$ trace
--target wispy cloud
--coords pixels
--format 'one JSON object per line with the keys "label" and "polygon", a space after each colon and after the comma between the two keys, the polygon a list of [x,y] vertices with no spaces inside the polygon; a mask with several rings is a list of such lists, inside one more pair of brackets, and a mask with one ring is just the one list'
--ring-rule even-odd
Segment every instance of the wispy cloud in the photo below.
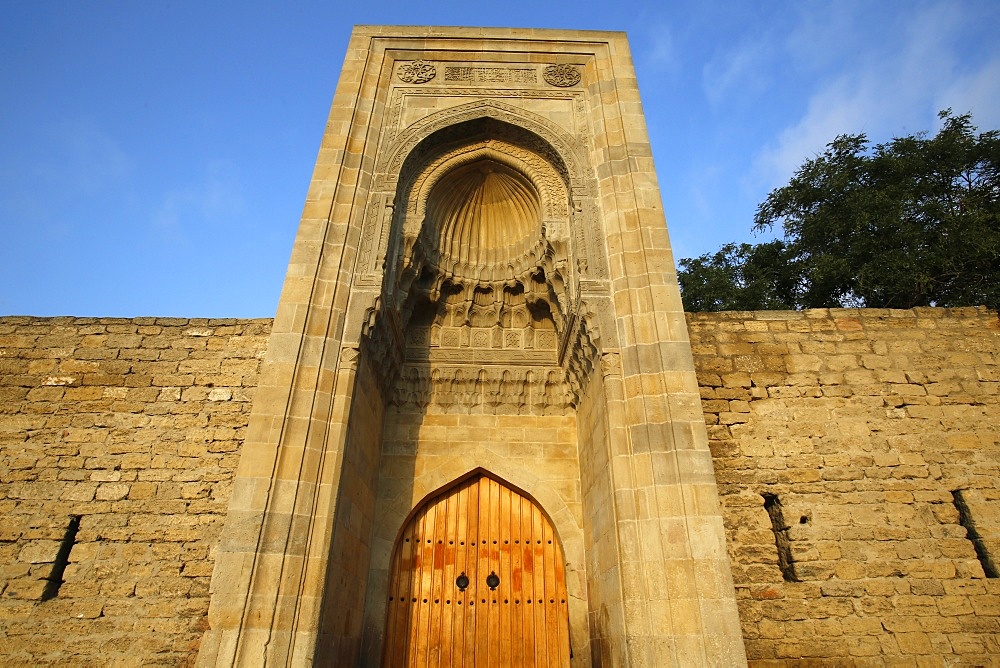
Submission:
{"label": "wispy cloud", "polygon": [[128,199],[135,172],[135,162],[117,139],[90,120],[72,119],[38,126],[19,135],[11,147],[0,155],[0,217],[8,221],[14,221],[20,229],[31,229],[48,239],[65,239],[78,223],[81,211],[100,207],[109,200],[120,202]]}
{"label": "wispy cloud", "polygon": [[973,120],[979,127],[992,129],[1000,127],[1000,56],[993,58],[974,71],[957,77],[936,98],[934,106],[939,109],[950,107],[957,113],[973,112],[974,116]]}
{"label": "wispy cloud", "polygon": [[[825,74],[818,76],[814,91],[809,95],[804,115],[783,129],[759,151],[755,160],[755,178],[769,188],[782,184],[805,159],[819,153],[837,134],[864,132],[877,141],[888,139],[891,135],[932,128],[935,112],[944,107],[954,107],[957,113],[972,110],[980,123],[992,120],[988,116],[995,113],[1000,87],[1000,64],[994,59],[978,65],[963,62],[959,41],[964,22],[960,4],[949,3],[925,6],[908,15],[895,26],[861,26],[873,17],[852,16],[856,31],[865,31],[864,39],[844,38],[843,66],[826,68]],[[825,33],[815,17],[804,21],[787,41],[791,57],[807,58],[822,50],[828,56],[836,51],[837,38],[852,23],[839,14]],[[877,40],[879,30],[887,32]]]}
{"label": "wispy cloud", "polygon": [[58,162],[70,184],[81,192],[90,194],[110,187],[118,187],[125,180],[131,177],[135,168],[134,162],[121,146],[118,141],[89,122],[77,121],[62,124],[58,129],[58,134],[65,149],[65,157]]}
{"label": "wispy cloud", "polygon": [[671,68],[675,67],[678,62],[678,56],[672,31],[666,26],[659,26],[653,33],[654,37],[650,54],[650,60],[662,67]]}
{"label": "wispy cloud", "polygon": [[150,222],[157,233],[172,241],[188,241],[201,230],[211,227],[220,228],[236,223],[246,210],[246,202],[235,167],[230,162],[218,160],[207,164],[200,179],[190,182],[183,187],[165,193],[160,203],[151,213]]}
{"label": "wispy cloud", "polygon": [[633,56],[636,60],[642,63],[643,67],[660,75],[675,73],[683,67],[683,58],[678,46],[674,30],[670,24],[655,17],[642,30],[632,37]]}
{"label": "wispy cloud", "polygon": [[702,85],[707,98],[712,105],[718,105],[732,99],[736,95],[745,95],[763,90],[772,77],[773,65],[777,55],[772,41],[756,34],[752,40],[744,39],[735,47],[726,49],[706,63],[702,72]]}

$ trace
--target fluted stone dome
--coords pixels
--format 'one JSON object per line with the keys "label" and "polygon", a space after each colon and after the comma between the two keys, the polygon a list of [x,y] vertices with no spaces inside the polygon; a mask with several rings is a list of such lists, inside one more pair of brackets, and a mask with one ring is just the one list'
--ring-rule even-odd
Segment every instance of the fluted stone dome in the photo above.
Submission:
{"label": "fluted stone dome", "polygon": [[514,262],[527,254],[538,242],[541,232],[540,202],[534,186],[521,174],[501,163],[486,159],[458,168],[444,177],[433,187],[427,202],[426,214],[433,230],[440,259],[449,265],[471,267],[489,267]]}

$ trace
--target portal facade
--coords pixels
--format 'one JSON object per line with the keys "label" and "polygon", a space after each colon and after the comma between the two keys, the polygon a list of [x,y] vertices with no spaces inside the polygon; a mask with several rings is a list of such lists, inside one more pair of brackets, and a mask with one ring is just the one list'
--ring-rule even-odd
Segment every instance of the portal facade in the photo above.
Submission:
{"label": "portal facade", "polygon": [[198,657],[201,665],[405,665],[415,658],[446,664],[461,656],[498,665],[738,665],[745,659],[712,462],[656,178],[626,39],[621,33],[487,29],[359,27],[354,30],[322,144],[261,375],[213,575],[209,626]]}

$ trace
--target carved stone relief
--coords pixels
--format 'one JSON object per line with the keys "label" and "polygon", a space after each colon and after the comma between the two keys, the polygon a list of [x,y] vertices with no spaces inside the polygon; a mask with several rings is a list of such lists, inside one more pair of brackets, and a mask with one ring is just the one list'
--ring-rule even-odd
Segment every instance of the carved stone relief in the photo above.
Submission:
{"label": "carved stone relief", "polygon": [[576,95],[574,98],[574,114],[576,122],[576,134],[580,137],[590,137],[591,133],[587,119],[587,107],[586,100],[583,95]]}
{"label": "carved stone relief", "polygon": [[605,281],[609,278],[607,260],[607,254],[603,229],[599,216],[600,209],[595,199],[590,197],[577,200],[574,204],[573,226],[576,234],[576,242],[580,244],[577,256],[577,262],[581,272],[581,277],[599,281]]}
{"label": "carved stone relief", "polygon": [[[359,250],[359,266],[383,276],[382,291],[365,336],[389,404],[402,411],[526,414],[560,413],[571,410],[597,362],[600,348],[596,318],[579,299],[575,284],[584,279],[592,287],[608,276],[602,246],[595,242],[598,224],[593,180],[578,172],[577,142],[544,122],[535,124],[544,135],[532,131],[531,113],[494,101],[482,101],[446,110],[414,124],[394,140],[386,162],[376,168],[377,185],[394,194],[394,204],[380,195],[369,199]],[[493,213],[463,199],[524,202]],[[490,241],[495,238],[535,240],[520,246]],[[515,226],[503,232],[489,226]]]}
{"label": "carved stone relief", "polygon": [[[587,110],[585,91],[576,89],[530,88],[487,88],[485,84],[474,86],[461,86],[459,82],[454,82],[452,87],[429,86],[413,87],[397,87],[392,91],[387,105],[388,121],[383,128],[380,140],[382,155],[395,151],[396,137],[409,134],[410,129],[420,128],[433,117],[436,121],[430,121],[439,129],[452,124],[442,119],[457,109],[461,111],[476,105],[486,108],[486,115],[504,120],[490,110],[506,107],[513,111],[507,114],[511,119],[520,113],[532,113],[519,106],[501,102],[497,98],[535,100],[565,100],[573,103],[575,127],[558,130],[559,126],[544,116],[534,115],[537,122],[550,125],[556,133],[571,130],[571,135],[564,137],[565,143],[580,151],[591,133],[586,118]],[[413,122],[404,128],[401,121],[408,99],[420,97],[450,98],[455,99],[474,98],[474,101],[439,111]],[[547,134],[541,134],[547,140],[551,139]],[[536,133],[538,128],[531,128]],[[582,152],[578,157],[583,158]]]}
{"label": "carved stone relief", "polygon": [[356,362],[359,355],[359,349],[355,347],[347,346],[341,348],[340,359],[341,365],[354,365]]}
{"label": "carved stone relief", "polygon": [[505,163],[528,176],[542,196],[543,216],[548,218],[565,217],[568,213],[568,195],[566,185],[551,164],[533,151],[522,147],[502,135],[498,137],[467,143],[443,152],[432,160],[413,180],[410,189],[413,194],[407,201],[407,214],[423,215],[430,189],[446,173],[455,168],[482,158],[488,158]]}
{"label": "carved stone relief", "polygon": [[[382,155],[389,156],[376,168],[376,173],[383,182],[380,186],[392,190],[405,160],[420,159],[415,150],[430,135],[440,133],[440,141],[454,141],[469,135],[470,127],[461,125],[465,122],[490,118],[509,124],[519,136],[517,143],[531,150],[547,160],[562,174],[565,181],[576,193],[593,195],[597,190],[591,175],[584,175],[580,165],[585,164],[583,146],[580,141],[567,135],[544,117],[496,100],[481,99],[434,114],[415,123],[386,140],[392,144],[383,147]],[[509,95],[509,91],[436,89],[425,89],[428,95]],[[547,96],[562,95],[570,99],[575,98],[576,93],[551,91]],[[526,96],[538,96],[538,91],[524,91]],[[426,143],[420,148],[425,151],[434,148]],[[401,104],[401,95],[392,104]],[[391,110],[392,115],[398,120],[398,114]]]}
{"label": "carved stone relief", "polygon": [[360,287],[378,287],[381,282],[381,268],[384,261],[384,251],[389,231],[390,215],[392,205],[391,194],[375,192],[370,195],[364,218],[356,271],[357,278],[355,284]]}
{"label": "carved stone relief", "polygon": [[543,77],[547,83],[560,87],[569,87],[578,84],[581,80],[581,73],[574,65],[565,64],[548,65],[543,71]]}
{"label": "carved stone relief", "polygon": [[436,68],[432,65],[421,60],[417,60],[400,65],[397,74],[399,80],[405,83],[422,84],[432,80],[436,75]]}
{"label": "carved stone relief", "polygon": [[445,68],[444,81],[487,83],[537,83],[537,77],[535,68],[487,67],[459,66],[450,66]]}
{"label": "carved stone relief", "polygon": [[600,362],[602,374],[606,377],[613,376],[621,376],[621,364],[620,355],[617,353],[603,353],[600,358]]}
{"label": "carved stone relief", "polygon": [[390,405],[401,411],[424,411],[432,413],[474,413],[529,415],[559,415],[571,410],[575,400],[568,392],[563,379],[563,370],[556,366],[538,366],[515,368],[492,367],[408,365],[400,376],[390,397]]}

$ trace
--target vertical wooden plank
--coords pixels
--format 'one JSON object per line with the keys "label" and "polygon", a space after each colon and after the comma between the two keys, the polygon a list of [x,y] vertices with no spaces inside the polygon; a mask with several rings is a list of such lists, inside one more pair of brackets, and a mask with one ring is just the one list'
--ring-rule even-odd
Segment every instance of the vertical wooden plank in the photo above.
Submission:
{"label": "vertical wooden plank", "polygon": [[533,603],[535,592],[535,574],[542,566],[537,557],[534,547],[537,529],[536,524],[536,510],[532,504],[527,504],[526,513],[526,524],[525,559],[530,565],[524,576],[524,586],[525,594],[522,601],[525,605],[524,610],[524,622],[526,627],[530,632],[530,640],[525,649],[525,660],[527,665],[538,665],[536,659],[538,643],[544,642],[544,638],[534,619],[534,607]]}
{"label": "vertical wooden plank", "polygon": [[411,575],[411,594],[410,629],[408,635],[408,658],[412,665],[418,665],[417,657],[420,653],[421,638],[425,635],[425,631],[421,628],[422,614],[421,599],[423,595],[422,586],[422,573],[424,561],[424,527],[429,509],[424,509],[419,515],[418,522],[414,535],[414,556],[413,569]]}
{"label": "vertical wooden plank", "polygon": [[565,557],[553,527],[553,542],[556,547],[555,554],[557,558],[556,567],[556,600],[559,606],[558,610],[559,630],[561,640],[560,649],[562,660],[562,665],[569,666],[571,662],[571,642],[569,618],[569,607],[565,573]]}
{"label": "vertical wooden plank", "polygon": [[385,665],[400,665],[405,659],[410,627],[412,607],[409,600],[412,583],[413,557],[413,537],[415,524],[412,520],[406,526],[400,538],[401,542],[397,547],[391,572],[390,605],[384,652]]}
{"label": "vertical wooden plank", "polygon": [[430,591],[427,604],[431,614],[431,622],[429,626],[428,635],[429,648],[428,653],[428,665],[435,666],[440,664],[442,637],[443,612],[441,602],[443,563],[444,565],[444,544],[446,529],[448,506],[448,496],[442,496],[435,505],[436,515],[431,539],[432,563],[430,583]]}
{"label": "vertical wooden plank", "polygon": [[407,661],[411,661],[417,651],[419,610],[420,582],[422,539],[422,528],[427,509],[423,509],[414,519],[414,525],[411,550],[411,571],[407,574],[409,595],[410,599],[407,614],[408,623],[406,628],[400,630],[406,633],[404,644],[406,648]]}
{"label": "vertical wooden plank", "polygon": [[512,665],[519,666],[524,666],[524,645],[525,641],[523,617],[520,605],[516,603],[521,597],[523,574],[522,521],[522,512],[525,499],[518,494],[512,497],[511,510],[511,531],[510,535],[511,549],[511,577],[509,595],[509,599],[512,616]]}
{"label": "vertical wooden plank", "polygon": [[470,485],[468,492],[467,530],[466,545],[466,572],[470,582],[463,599],[463,605],[465,609],[466,620],[465,661],[467,665],[474,666],[476,658],[476,612],[475,601],[477,593],[477,577],[479,522],[479,480],[475,479]]}
{"label": "vertical wooden plank", "polygon": [[499,633],[500,651],[498,657],[502,665],[511,665],[512,647],[511,600],[510,596],[512,579],[511,574],[510,541],[511,504],[512,490],[498,485],[499,491],[499,533],[497,538],[498,560],[498,567],[497,572],[501,580],[497,593],[497,608],[499,619]]}
{"label": "vertical wooden plank", "polygon": [[435,528],[440,510],[436,503],[432,503],[425,518],[421,553],[422,557],[420,596],[418,602],[420,609],[420,654],[418,654],[418,665],[425,666],[433,665],[430,663],[432,646],[431,641],[435,618],[433,606],[434,550],[434,540]]}
{"label": "vertical wooden plank", "polygon": [[532,576],[532,597],[530,603],[536,640],[534,644],[535,656],[535,664],[540,666],[547,665],[544,613],[544,606],[538,603],[544,595],[544,568],[543,525],[544,519],[538,507],[532,509],[532,556],[534,566]]}
{"label": "vertical wooden plank", "polygon": [[477,596],[474,602],[476,606],[476,635],[477,639],[476,666],[488,667],[490,654],[489,641],[489,609],[487,595],[488,589],[484,581],[490,572],[489,563],[489,552],[490,490],[489,479],[481,476],[479,486],[479,502],[478,533],[479,541],[477,547],[477,571],[475,585]]}
{"label": "vertical wooden plank", "polygon": [[455,584],[459,574],[465,571],[466,555],[464,546],[467,530],[467,502],[469,485],[466,483],[461,486],[456,495],[454,532],[451,538],[454,557],[450,579],[446,578],[447,594],[451,601],[452,635],[452,645],[451,649],[452,665],[463,665],[463,661],[465,642],[465,624],[464,605],[462,601],[463,595]]}
{"label": "vertical wooden plank", "polygon": [[452,633],[453,617],[451,607],[451,593],[453,589],[454,549],[455,514],[458,488],[453,488],[441,502],[445,508],[443,528],[436,541],[436,556],[440,561],[436,569],[437,573],[434,603],[440,619],[440,629],[437,649],[440,656],[434,665],[451,666]]}
{"label": "vertical wooden plank", "polygon": [[465,570],[465,535],[467,531],[467,502],[468,482],[461,486],[456,498],[455,519],[454,533],[452,538],[453,558],[451,577],[446,583],[451,601],[452,631],[452,649],[453,665],[463,665],[462,658],[464,650],[465,627],[464,606],[458,606],[462,594],[457,588],[456,581],[460,573]]}
{"label": "vertical wooden plank", "polygon": [[556,666],[562,665],[560,654],[560,637],[558,621],[559,617],[557,608],[555,572],[556,572],[555,549],[551,525],[546,521],[543,526],[544,576],[544,590],[542,596],[542,605],[546,634],[546,654],[549,665]]}
{"label": "vertical wooden plank", "polygon": [[407,627],[398,629],[406,635],[402,641],[406,651],[406,663],[411,663],[417,650],[416,644],[418,633],[418,627],[419,609],[417,604],[419,595],[419,573],[421,566],[420,560],[421,550],[421,529],[426,510],[422,510],[411,520],[413,524],[410,572],[406,574],[409,597],[407,615]]}
{"label": "vertical wooden plank", "polygon": [[522,579],[519,600],[524,638],[524,657],[525,665],[534,665],[534,633],[533,620],[531,616],[531,609],[526,602],[531,595],[532,583],[532,574],[534,567],[531,544],[531,509],[529,505],[522,514],[522,538],[521,547],[523,567]]}
{"label": "vertical wooden plank", "polygon": [[[488,544],[490,549],[490,572],[495,572],[500,576],[499,548],[501,513],[500,504],[501,486],[494,480],[488,478],[490,486],[490,533],[491,539]],[[487,587],[490,613],[490,623],[489,627],[491,659],[491,664],[500,666],[504,665],[499,661],[501,655],[500,636],[500,617],[498,605],[501,601],[499,589],[492,591]]]}
{"label": "vertical wooden plank", "polygon": [[414,572],[418,569],[417,554],[419,535],[419,519],[415,518],[409,525],[407,531],[408,539],[405,543],[406,559],[400,566],[399,580],[400,586],[401,609],[397,629],[397,640],[400,653],[399,662],[405,661],[411,642],[411,628],[414,621],[415,608],[412,599],[415,587],[414,578]]}
{"label": "vertical wooden plank", "polygon": [[[401,564],[398,570],[394,569],[393,577],[398,579],[400,583],[399,590],[404,598],[403,606],[393,631],[386,632],[387,642],[392,642],[395,647],[390,665],[401,665],[407,658],[411,645],[411,637],[414,609],[410,600],[413,590],[413,574],[416,562],[415,543],[419,516],[418,512],[410,521],[404,533],[404,541],[409,557],[405,567]],[[405,537],[409,535],[409,543],[405,542]]]}
{"label": "vertical wooden plank", "polygon": [[519,597],[520,611],[522,622],[524,661],[526,665],[534,665],[534,654],[535,632],[533,618],[526,600],[531,596],[532,584],[532,575],[534,567],[532,555],[532,504],[524,503],[521,521],[521,549],[523,568]]}

